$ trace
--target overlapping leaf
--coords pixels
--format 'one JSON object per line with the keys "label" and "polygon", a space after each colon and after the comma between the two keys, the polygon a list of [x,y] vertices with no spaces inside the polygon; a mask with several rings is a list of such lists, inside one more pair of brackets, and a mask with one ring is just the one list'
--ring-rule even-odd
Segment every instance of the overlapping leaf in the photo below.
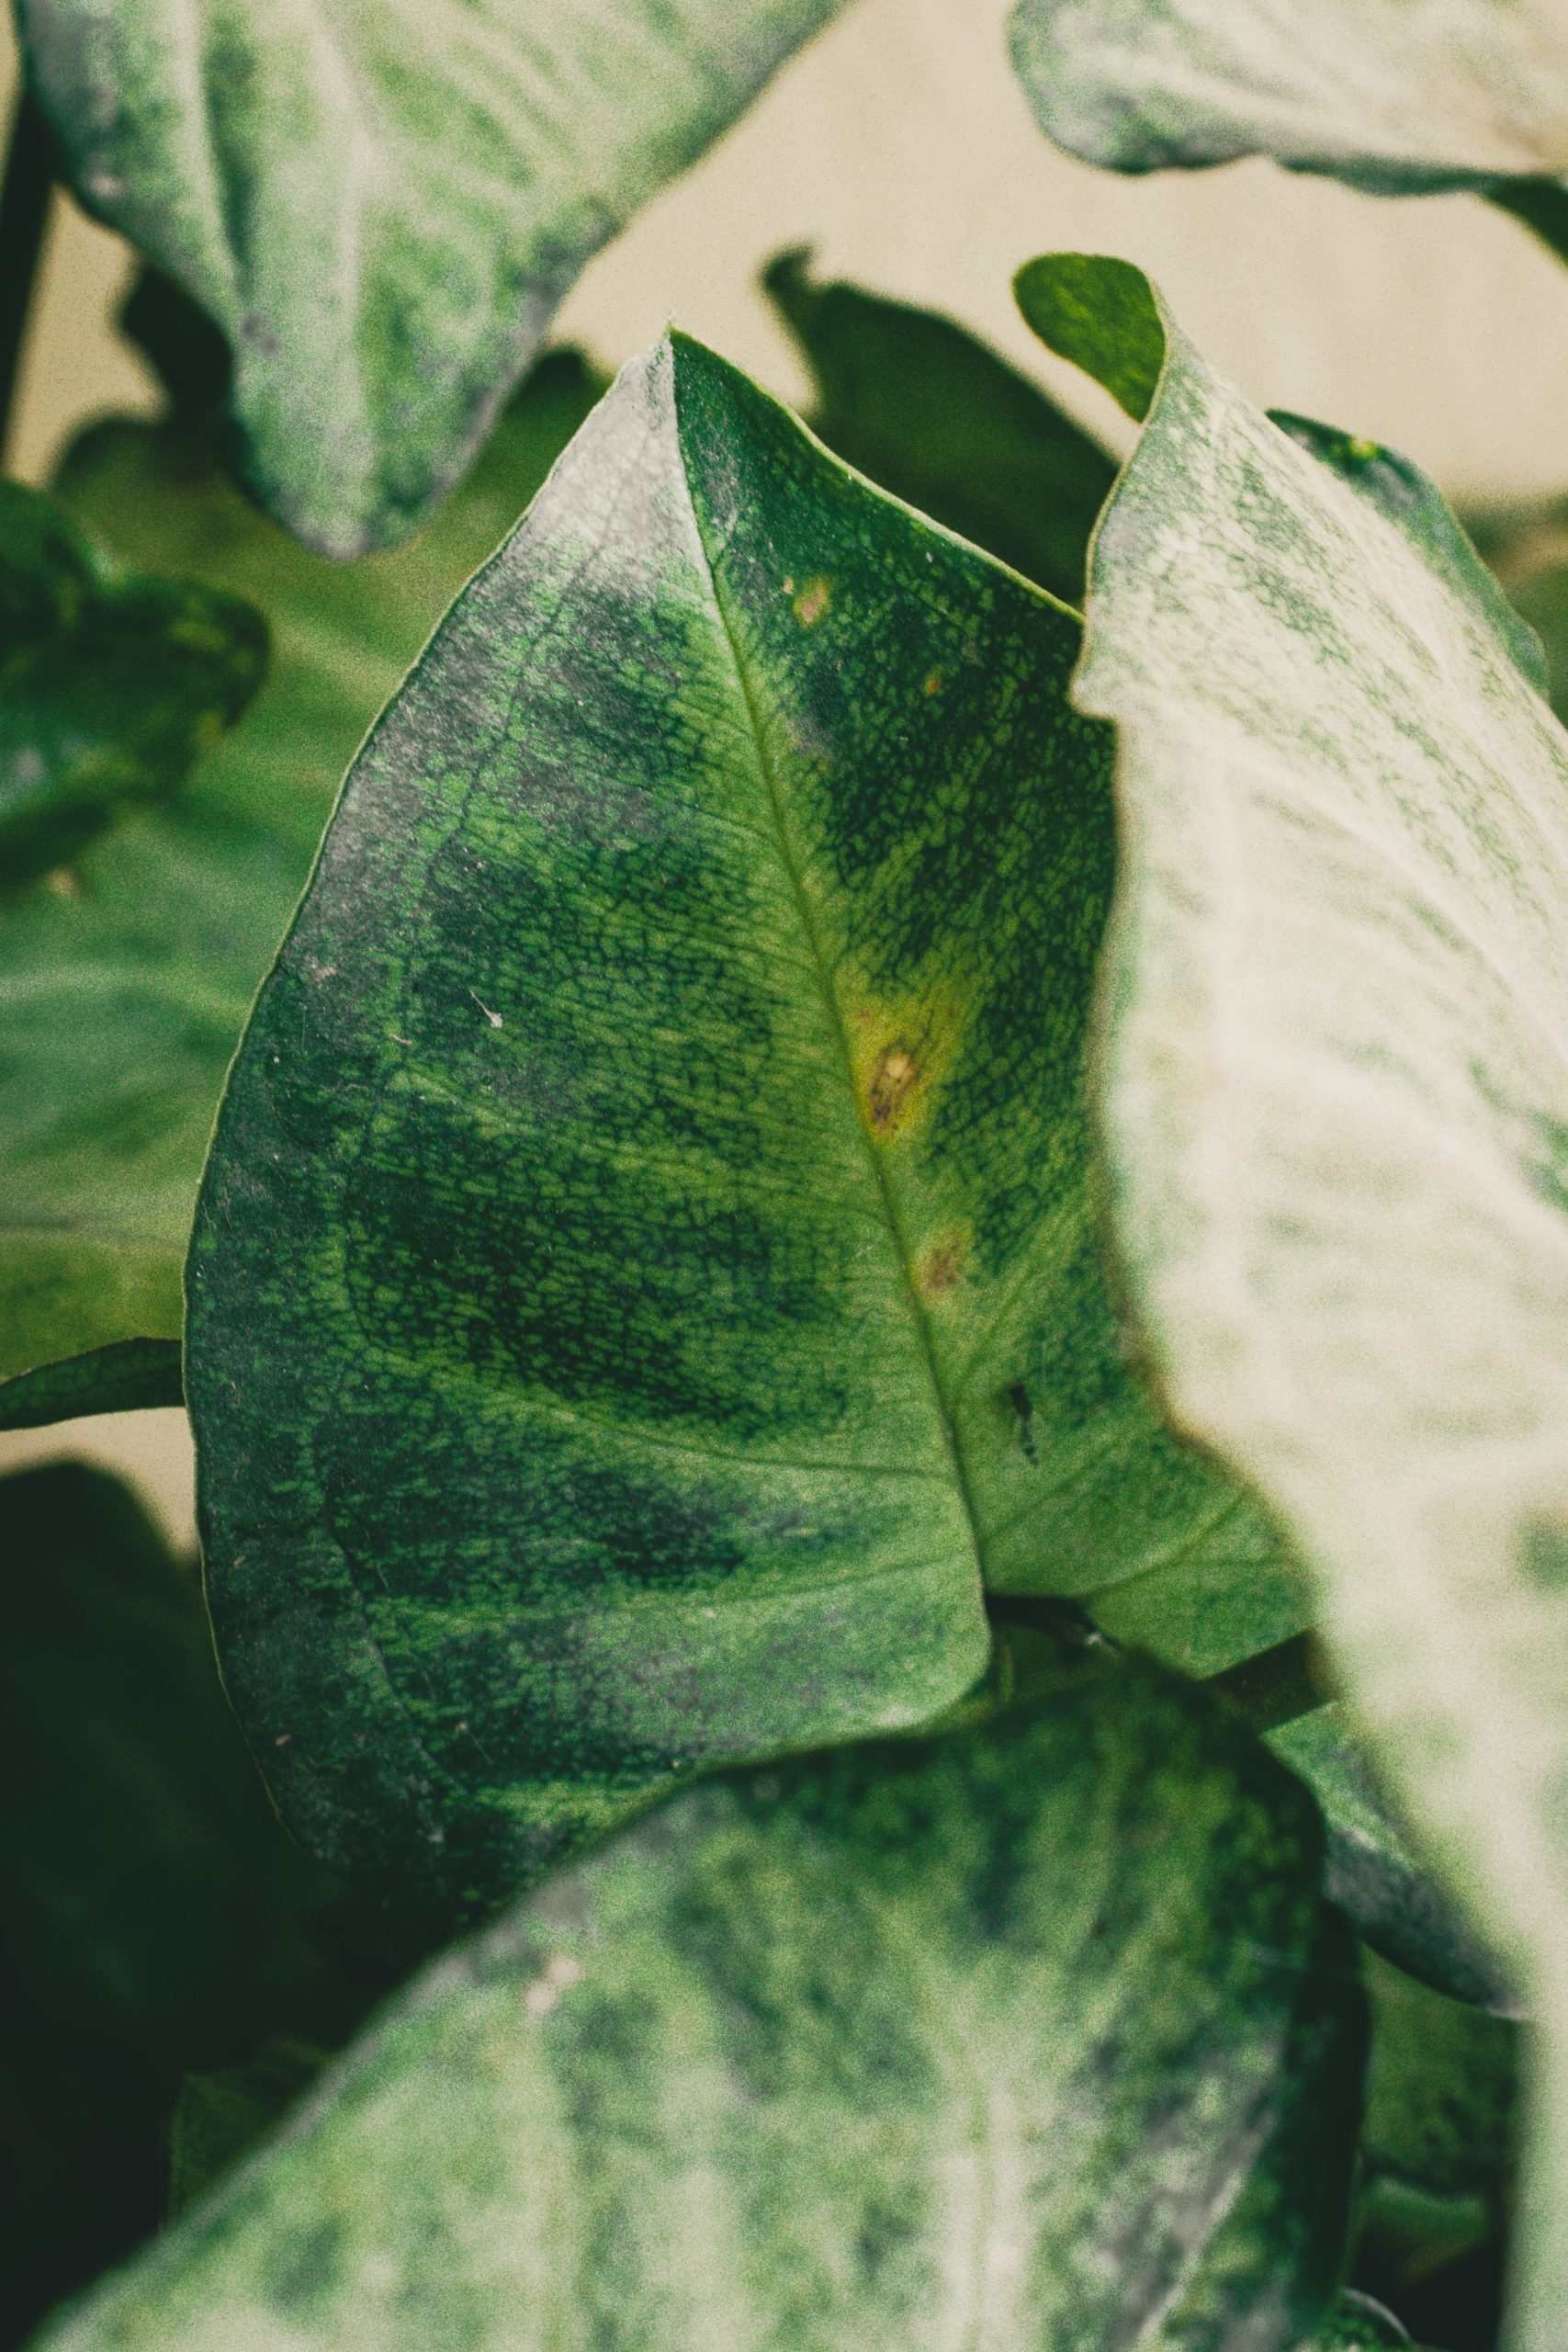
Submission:
{"label": "overlapping leaf", "polygon": [[[271,673],[251,711],[207,757],[177,799],[134,816],[73,862],[58,885],[37,884],[0,903],[0,1375],[34,1374],[0,1397],[0,1418],[15,1421],[177,1398],[182,1268],[199,1173],[223,1077],[253,995],[287,923],[345,764],[446,602],[512,524],[593,396],[587,370],[564,354],[547,360],[506,416],[470,481],[429,533],[401,553],[340,568],[304,552],[228,486],[204,437],[190,423],[113,423],[93,430],[70,456],[57,490],[68,512],[129,563],[207,582],[207,602],[242,584],[266,610],[275,639]],[[164,670],[150,667],[142,683],[155,706]]]}
{"label": "overlapping leaf", "polygon": [[1300,1596],[1232,1488],[1163,1433],[1125,1365],[1090,1233],[1080,1071],[1083,1029],[1111,867],[1105,737],[1066,707],[1077,623],[1019,579],[868,488],[711,354],[679,340],[631,367],[575,442],[519,532],[461,599],[356,763],[293,933],[260,999],[229,1087],[191,1257],[188,1380],[199,1448],[209,1590],[229,1682],[288,1815],[310,1842],[446,1909],[486,1900],[681,1770],[928,1717],[977,1675],[987,1649],[980,1589],[1078,1594],[1145,1622],[1177,1656],[1292,1629]]}
{"label": "overlapping leaf", "polygon": [[1561,246],[1568,229],[1568,25],[1550,0],[1020,0],[1010,33],[1014,63],[1042,128],[1072,153],[1123,172],[1211,164],[1260,153],[1295,169],[1326,173],[1379,194],[1464,187],[1495,193]]}
{"label": "overlapping leaf", "polygon": [[[1126,1272],[1173,1408],[1269,1498],[1315,1568],[1324,1623],[1392,1785],[1510,1965],[1540,2029],[1523,2344],[1554,2345],[1568,2291],[1560,2183],[1568,2174],[1568,1883],[1561,1793],[1568,1770],[1568,1230],[1562,1155],[1568,1128],[1568,741],[1519,664],[1520,644],[1461,562],[1249,409],[1159,319],[1146,292],[1141,336],[1168,349],[1140,446],[1100,525],[1079,700],[1117,723],[1127,862],[1114,944],[1102,1108],[1114,1218]],[[1047,338],[1074,349],[1094,265],[1032,265],[1021,289]],[[1106,264],[1124,297],[1133,273]]]}
{"label": "overlapping leaf", "polygon": [[393,541],[426,518],[541,345],[557,305],[585,263],[662,184],[689,165],[750,102],[784,59],[834,15],[837,0],[378,0],[376,6],[257,7],[246,0],[149,0],[130,9],[94,0],[20,0],[19,20],[32,79],[85,203],[158,262],[220,325],[234,352],[233,405],[245,472],[263,501],[308,543],[340,557]]}
{"label": "overlapping leaf", "polygon": [[200,755],[245,707],[261,681],[267,650],[265,627],[252,606],[198,585],[130,574],[74,530],[52,502],[16,482],[0,482],[0,891],[8,891],[73,857],[130,808],[172,796]]}
{"label": "overlapping leaf", "polygon": [[546,2346],[769,2352],[925,2352],[961,2342],[976,2352],[1293,2351],[1330,2303],[1340,2263],[1360,2052],[1359,2005],[1348,1940],[1318,1902],[1316,1829],[1304,1801],[1224,1710],[1150,1669],[1080,1653],[1034,1661],[1032,1703],[946,1738],[872,1746],[700,1787],[637,1826],[420,1979],[275,2143],[128,2274],[45,2335],[58,2352],[543,2352]]}

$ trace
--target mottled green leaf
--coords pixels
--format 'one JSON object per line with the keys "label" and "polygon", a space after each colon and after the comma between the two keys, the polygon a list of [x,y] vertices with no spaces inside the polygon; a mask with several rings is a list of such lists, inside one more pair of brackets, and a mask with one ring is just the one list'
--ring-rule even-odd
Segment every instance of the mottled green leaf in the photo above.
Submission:
{"label": "mottled green leaf", "polygon": [[869,293],[850,283],[812,279],[806,252],[779,257],[764,274],[767,291],[809,359],[818,390],[808,421],[829,447],[882,486],[999,558],[1062,600],[1081,604],[1088,538],[1116,473],[1112,458],[1035,385],[952,320]]}
{"label": "mottled green leaf", "polygon": [[1560,719],[1568,714],[1568,506],[1561,497],[1519,506],[1505,507],[1467,516],[1468,528],[1511,605],[1542,647],[1548,676],[1548,695]]}
{"label": "mottled green leaf", "polygon": [[56,489],[73,516],[130,564],[253,594],[270,618],[275,656],[257,700],[172,803],[131,817],[52,882],[0,900],[0,1375],[34,1373],[17,1397],[14,1419],[151,1401],[127,1391],[125,1342],[177,1342],[183,1317],[181,1275],[197,1181],[222,1080],[253,995],[289,918],[344,766],[450,597],[510,526],[593,397],[591,378],[572,356],[547,359],[505,418],[468,483],[429,532],[400,553],[338,567],[302,550],[228,485],[203,435],[183,424],[113,422],[91,430],[71,454]]}
{"label": "mottled green leaf", "polygon": [[184,783],[193,764],[252,698],[266,663],[266,635],[259,615],[237,598],[186,582],[141,576],[114,562],[76,530],[51,499],[14,482],[0,482],[0,894],[73,857],[132,808],[168,797]]}
{"label": "mottled green leaf", "polygon": [[782,62],[833,16],[840,0],[389,0],[336,9],[168,0],[18,0],[19,23],[33,82],[84,202],[146,253],[209,313],[232,346],[236,435],[247,479],[268,507],[310,545],[340,557],[393,541],[427,518],[542,344],[556,308],[585,263],[660,186],[688,166],[753,98]]}
{"label": "mottled green leaf", "polygon": [[1368,1944],[1437,1992],[1506,2013],[1517,2006],[1495,1960],[1467,1920],[1456,1912],[1420,1859],[1371,1776],[1339,1702],[1333,1701],[1269,1732],[1267,1744],[1313,1789],[1327,1828],[1327,1893],[1345,1909]]}
{"label": "mottled green leaf", "polygon": [[57,2352],[1290,2352],[1318,2321],[1338,2282],[1360,2061],[1361,2011],[1348,1938],[1318,1899],[1316,1827],[1305,1801],[1225,1709],[1150,1668],[1079,1652],[1034,1661],[1032,1702],[976,1728],[921,1742],[880,1743],[697,1787],[563,1876],[414,1984],[276,2140],[154,2251],[42,2339]]}
{"label": "mottled green leaf", "polygon": [[1393,1793],[1503,1958],[1539,2028],[1519,2345],[1556,2345],[1568,2282],[1568,1871],[1562,1792],[1568,1784],[1568,739],[1517,664],[1514,644],[1414,532],[1254,412],[1168,330],[1169,355],[1146,426],[1098,533],[1080,706],[1117,720],[1126,861],[1112,948],[1101,1107],[1112,1215],[1126,1277],[1174,1412],[1266,1495],[1315,1570],[1322,1620],[1346,1687]]}
{"label": "mottled green leaf", "polygon": [[162,2142],[180,2071],[246,2058],[262,2033],[281,2022],[323,2034],[349,2030],[378,1978],[357,1992],[338,1963],[335,1890],[281,1834],[220,1687],[194,1566],[177,1566],[130,1493],[105,1474],[66,1463],[0,1481],[0,1555],[6,1639],[0,1650],[0,2326],[6,2338],[152,2227],[163,2190]]}
{"label": "mottled green leaf", "polygon": [[1294,1582],[1265,1555],[1259,1592],[1234,1573],[1257,1546],[1234,1490],[1164,1435],[1128,1374],[1090,1234],[1079,1064],[1111,860],[1105,737],[1066,707],[1077,623],[1025,582],[863,484],[733,370],[679,339],[633,365],[574,443],[520,531],[462,598],[355,764],[302,911],[251,1022],[220,1121],[192,1258],[188,1385],[200,1452],[209,1590],[229,1682],[287,1815],[310,1844],[447,1908],[488,1898],[680,1770],[926,1718],[975,1679],[987,1651],[980,1589],[1066,1592],[1167,1619],[1184,1659],[1213,1583],[1231,1577],[1220,1637],[1299,1605]]}
{"label": "mottled green leaf", "polygon": [[[1122,172],[1202,166],[1262,153],[1292,168],[1331,175],[1372,193],[1396,194],[1519,183],[1517,207],[1528,214],[1535,179],[1568,172],[1568,24],[1553,0],[1299,0],[1287,10],[1273,0],[1019,0],[1010,32],[1013,62],[1041,128],[1073,154]],[[1554,215],[1537,223],[1555,243],[1560,234]],[[1550,187],[1542,193],[1561,207],[1563,190]]]}

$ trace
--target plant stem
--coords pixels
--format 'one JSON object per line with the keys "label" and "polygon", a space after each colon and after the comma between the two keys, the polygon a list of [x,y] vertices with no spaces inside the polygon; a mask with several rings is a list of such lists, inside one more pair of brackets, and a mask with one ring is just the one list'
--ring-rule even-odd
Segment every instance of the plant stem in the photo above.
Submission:
{"label": "plant stem", "polygon": [[46,123],[30,96],[24,90],[14,112],[0,194],[0,458],[4,456],[9,437],[21,357],[54,178],[53,143]]}

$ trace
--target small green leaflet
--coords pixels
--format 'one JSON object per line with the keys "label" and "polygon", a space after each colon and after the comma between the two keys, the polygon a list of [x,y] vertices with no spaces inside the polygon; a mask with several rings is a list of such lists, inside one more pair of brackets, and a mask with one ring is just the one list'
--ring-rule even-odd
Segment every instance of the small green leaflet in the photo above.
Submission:
{"label": "small green leaflet", "polygon": [[[1164,332],[1168,354],[1140,444],[1100,526],[1077,700],[1117,724],[1126,860],[1112,935],[1100,1106],[1112,1221],[1131,1295],[1176,1417],[1258,1487],[1314,1568],[1323,1625],[1377,1763],[1458,1894],[1498,1949],[1539,2030],[1521,2244],[1521,2346],[1556,2346],[1568,2298],[1568,1880],[1562,1798],[1568,1758],[1568,741],[1519,661],[1531,655],[1419,504],[1414,524],[1248,408],[1157,315],[1150,295],[1143,333]],[[1056,264],[1043,261],[1020,281],[1026,314],[1053,340]]]}
{"label": "small green leaflet", "polygon": [[222,1081],[255,989],[287,925],[345,764],[447,602],[510,526],[596,393],[592,378],[574,355],[547,358],[500,424],[479,465],[431,529],[398,553],[340,567],[304,551],[231,488],[200,429],[187,421],[111,422],[92,429],[68,457],[56,492],[73,518],[139,571],[188,575],[207,585],[187,594],[219,613],[234,609],[226,592],[243,584],[268,614],[275,654],[266,682],[245,717],[202,761],[176,797],[136,813],[77,857],[65,875],[0,899],[0,1426],[178,1398],[183,1267],[198,1178]]}
{"label": "small green leaflet", "polygon": [[252,699],[266,666],[267,639],[264,623],[251,605],[197,584],[130,573],[80,535],[51,499],[13,481],[0,482],[0,903],[19,886],[72,859],[132,808],[169,797],[183,785],[192,766]]}
{"label": "small green leaflet", "polygon": [[247,479],[265,503],[307,543],[339,558],[394,541],[426,519],[473,454],[507,394],[539,351],[556,308],[584,264],[658,188],[697,159],[797,47],[832,17],[840,0],[382,0],[335,9],[186,0],[18,0],[28,71],[85,204],[157,262],[219,324],[234,352],[233,407]]}
{"label": "small green leaflet", "polygon": [[1568,25],[1556,0],[1456,0],[1412,6],[1411,0],[1298,0],[1287,10],[1269,0],[1019,0],[1010,32],[1013,63],[1042,129],[1074,155],[1123,172],[1210,165],[1261,153],[1292,168],[1331,175],[1374,194],[1404,194],[1460,187],[1493,193],[1560,246],[1568,224],[1568,196],[1559,178],[1568,168]]}
{"label": "small green leaflet", "polygon": [[1318,1828],[1306,1800],[1225,1708],[1146,1666],[1045,1648],[1028,1664],[1029,1702],[944,1738],[874,1744],[701,1785],[637,1826],[416,1980],[276,2139],[126,2274],[45,2333],[37,2352],[1294,2352],[1331,2303],[1342,2258],[1364,2027],[1350,1938],[1318,1896]]}
{"label": "small green leaflet", "polygon": [[565,455],[522,527],[457,605],[353,769],[312,884],[237,1057],[206,1180],[191,1264],[187,1382],[197,1436],[209,1593],[228,1682],[287,1817],[309,1845],[448,1915],[489,1902],[682,1771],[926,1719],[975,1680],[988,1652],[981,1582],[1167,1614],[1181,1658],[1215,1589],[1219,1636],[1258,1648],[1300,1604],[1294,1580],[1259,1544],[1233,1488],[1164,1434],[1126,1369],[1091,1235],[1080,1076],[1084,1023],[1111,871],[1106,737],[1066,706],[1078,624],[1027,583],[868,487],[733,369],[679,337],[630,367]]}

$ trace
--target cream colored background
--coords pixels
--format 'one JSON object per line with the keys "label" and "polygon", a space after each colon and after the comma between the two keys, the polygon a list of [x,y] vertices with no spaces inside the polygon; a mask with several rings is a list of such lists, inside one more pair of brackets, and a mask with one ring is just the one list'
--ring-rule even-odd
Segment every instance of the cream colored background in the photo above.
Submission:
{"label": "cream colored background", "polygon": [[[1250,164],[1207,175],[1123,183],[1063,158],[1040,138],[1009,74],[1002,37],[1009,0],[862,0],[792,65],[728,139],[592,266],[565,309],[560,329],[614,362],[654,337],[671,316],[791,396],[803,389],[790,352],[753,287],[757,264],[784,244],[815,243],[823,268],[959,315],[1110,432],[1120,429],[1096,394],[1043,357],[1012,311],[1008,281],[1021,259],[1055,245],[1124,253],[1160,278],[1189,330],[1255,399],[1314,413],[1407,449],[1456,494],[1488,497],[1568,488],[1568,273],[1512,222],[1463,198],[1387,203]],[[88,413],[148,399],[144,379],[107,325],[128,266],[123,247],[62,200],[53,219],[10,462],[38,480],[64,436]],[[89,1421],[0,1442],[0,1464],[83,1451],[131,1464],[172,1527],[189,1533],[191,1463],[181,1416],[160,1413]],[[14,74],[14,58],[0,51],[0,85]]]}

